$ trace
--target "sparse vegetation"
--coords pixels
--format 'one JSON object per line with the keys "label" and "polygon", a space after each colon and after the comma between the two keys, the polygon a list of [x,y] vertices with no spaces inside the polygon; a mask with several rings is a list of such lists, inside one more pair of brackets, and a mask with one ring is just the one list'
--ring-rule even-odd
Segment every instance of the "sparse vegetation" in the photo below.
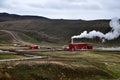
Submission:
{"label": "sparse vegetation", "polygon": [[[38,60],[30,61],[32,60],[26,61],[20,61],[12,63],[12,65],[11,64],[10,62],[2,64],[1,67],[2,65],[1,73],[5,75],[4,73],[7,71],[7,75],[8,73],[11,79],[10,80],[29,80],[27,79],[32,80],[92,80],[90,79],[95,80],[113,80],[120,79],[120,62],[119,58],[120,58],[119,52],[100,51],[79,51],[73,52],[65,51],[61,52],[57,51],[58,52],[32,52],[31,54],[47,55],[48,57],[48,59]],[[12,67],[13,68],[9,68],[9,66],[12,66]]]}
{"label": "sparse vegetation", "polygon": [[7,59],[12,59],[21,58],[25,58],[25,56],[16,55],[4,53],[0,53],[0,60]]}

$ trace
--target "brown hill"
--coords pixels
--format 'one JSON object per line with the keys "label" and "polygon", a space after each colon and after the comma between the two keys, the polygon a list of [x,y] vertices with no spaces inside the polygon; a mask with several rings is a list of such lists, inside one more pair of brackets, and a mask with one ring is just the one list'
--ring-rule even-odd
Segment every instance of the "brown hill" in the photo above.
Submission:
{"label": "brown hill", "polygon": [[[7,15],[6,17],[5,15],[6,19],[5,17],[0,14],[0,19],[2,22],[0,22],[0,29],[10,30],[22,33],[35,39],[38,41],[49,41],[56,42],[60,41],[61,42],[65,41],[69,41],[71,37],[71,36],[80,34],[82,32],[85,30],[90,31],[95,30],[100,31],[104,33],[106,33],[110,31],[112,29],[109,26],[109,20],[95,20],[91,21],[77,20],[71,20],[55,19],[48,19],[43,17],[33,16],[26,16],[28,17],[24,16],[15,15],[5,14]],[[3,18],[5,20],[2,20]],[[116,39],[119,40],[119,39],[120,38]],[[1,16],[3,17],[1,18],[1,17]],[[8,17],[7,16],[8,16],[10,16]],[[14,16],[16,17],[13,17]]]}

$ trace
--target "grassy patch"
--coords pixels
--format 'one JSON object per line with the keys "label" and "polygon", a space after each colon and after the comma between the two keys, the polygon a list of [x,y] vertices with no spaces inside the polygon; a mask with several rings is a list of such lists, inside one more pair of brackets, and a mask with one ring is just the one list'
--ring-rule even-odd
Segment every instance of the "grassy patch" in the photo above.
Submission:
{"label": "grassy patch", "polygon": [[24,58],[24,56],[17,55],[7,54],[3,54],[5,53],[1,54],[0,55],[0,60],[7,59],[13,59],[20,58]]}
{"label": "grassy patch", "polygon": [[50,63],[45,63],[45,64],[29,65],[24,64],[18,65],[13,68],[9,69],[7,69],[8,74],[11,76],[11,80],[29,80],[27,79],[32,80],[84,80],[82,79],[87,80],[98,80],[100,78],[106,79],[110,79],[111,77],[112,76],[108,76],[110,75],[100,70],[93,67],[86,67],[88,68],[82,67],[77,67],[73,66],[75,67],[69,66],[56,64]]}
{"label": "grassy patch", "polygon": [[115,78],[120,78],[120,58],[119,60],[120,56],[120,52],[116,51],[77,51],[73,52],[65,51],[60,52],[56,51],[57,52],[38,52],[33,54],[38,54],[52,56],[61,58],[61,60],[65,60],[66,62],[66,59],[68,63],[81,66],[81,65],[85,65],[90,66],[90,65],[94,66],[107,73]]}
{"label": "grassy patch", "polygon": [[[6,75],[5,73],[6,71],[8,75],[9,74],[10,77],[8,78],[12,78],[10,80],[46,80],[114,80],[118,79],[119,80],[120,76],[120,67],[119,52],[100,51],[77,51],[73,52],[65,51],[55,51],[51,52],[32,52],[31,54],[43,55],[47,55],[49,58],[42,61],[44,62],[39,61],[35,61],[29,62],[31,61],[26,61],[26,63],[24,63],[25,61],[23,63],[16,65],[11,68],[6,68],[10,65],[7,65],[7,67],[3,68],[1,73],[5,75]],[[17,63],[13,63],[11,64],[15,64]],[[2,65],[3,67],[3,64]]]}

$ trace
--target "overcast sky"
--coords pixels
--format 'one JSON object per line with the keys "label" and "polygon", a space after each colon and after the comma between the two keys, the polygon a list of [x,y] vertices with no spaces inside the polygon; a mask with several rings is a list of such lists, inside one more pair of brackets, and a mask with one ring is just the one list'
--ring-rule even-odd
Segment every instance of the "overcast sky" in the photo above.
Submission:
{"label": "overcast sky", "polygon": [[50,18],[65,19],[82,19],[86,20],[101,19],[110,19],[114,17],[119,17],[120,19],[120,0],[0,0],[0,12],[7,12],[13,14],[30,15],[37,15],[46,17]]}

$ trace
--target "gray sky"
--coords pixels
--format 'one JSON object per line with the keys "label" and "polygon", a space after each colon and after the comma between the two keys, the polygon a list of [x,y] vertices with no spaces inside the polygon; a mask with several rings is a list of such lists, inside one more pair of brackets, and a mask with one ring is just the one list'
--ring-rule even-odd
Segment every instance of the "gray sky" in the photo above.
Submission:
{"label": "gray sky", "polygon": [[66,19],[82,19],[86,20],[101,19],[110,19],[114,17],[119,17],[120,19],[120,0],[0,0],[0,12],[7,12],[13,14],[30,15],[35,15],[44,16],[49,18]]}

